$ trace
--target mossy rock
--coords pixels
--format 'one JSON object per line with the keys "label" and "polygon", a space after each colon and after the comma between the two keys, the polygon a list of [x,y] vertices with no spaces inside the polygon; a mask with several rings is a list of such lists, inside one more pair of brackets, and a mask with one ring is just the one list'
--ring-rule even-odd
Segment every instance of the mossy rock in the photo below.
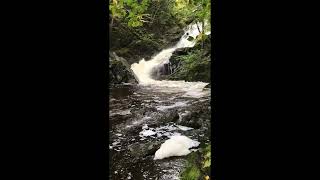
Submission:
{"label": "mossy rock", "polygon": [[181,178],[179,179],[184,180],[199,180],[201,176],[200,163],[200,158],[199,153],[195,152],[193,152],[188,155],[187,164],[186,168],[183,171],[180,175]]}
{"label": "mossy rock", "polygon": [[133,75],[121,61],[116,59],[116,57],[111,53],[109,53],[110,57],[109,58],[109,79],[111,84],[118,84],[122,83],[135,82],[135,78]]}
{"label": "mossy rock", "polygon": [[181,180],[202,180],[207,178],[212,175],[211,174],[210,170],[211,162],[211,145],[210,143],[208,144],[202,144],[199,151],[190,153],[187,158],[187,164],[185,169],[181,172],[180,177]]}

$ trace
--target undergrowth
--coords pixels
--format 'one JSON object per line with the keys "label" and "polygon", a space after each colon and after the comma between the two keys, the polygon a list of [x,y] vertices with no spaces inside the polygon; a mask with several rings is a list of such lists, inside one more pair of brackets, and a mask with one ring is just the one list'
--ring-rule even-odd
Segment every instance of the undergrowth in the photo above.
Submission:
{"label": "undergrowth", "polygon": [[211,163],[211,146],[210,144],[200,149],[199,152],[193,152],[189,155],[187,159],[187,163],[186,167],[182,173],[180,174],[181,180],[201,180],[199,179],[209,180],[209,179],[211,175],[210,171]]}

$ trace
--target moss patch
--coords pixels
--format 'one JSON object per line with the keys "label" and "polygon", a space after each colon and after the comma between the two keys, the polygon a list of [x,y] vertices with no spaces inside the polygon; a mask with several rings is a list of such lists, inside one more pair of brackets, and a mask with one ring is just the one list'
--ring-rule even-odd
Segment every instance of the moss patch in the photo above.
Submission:
{"label": "moss patch", "polygon": [[211,145],[209,144],[205,146],[204,146],[197,152],[193,152],[189,155],[187,159],[187,163],[186,167],[182,173],[180,174],[181,180],[195,180],[206,179],[210,178],[211,174],[210,170],[211,164]]}
{"label": "moss patch", "polygon": [[200,167],[198,162],[199,156],[199,154],[195,152],[194,152],[190,154],[188,158],[188,161],[186,169],[181,173],[181,180],[198,180],[200,178],[201,174],[201,172],[199,168]]}

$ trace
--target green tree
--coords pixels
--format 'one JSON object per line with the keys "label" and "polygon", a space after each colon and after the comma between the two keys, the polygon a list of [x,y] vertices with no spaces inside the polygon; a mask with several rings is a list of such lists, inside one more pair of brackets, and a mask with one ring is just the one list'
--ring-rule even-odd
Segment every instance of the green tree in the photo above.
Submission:
{"label": "green tree", "polygon": [[142,26],[144,22],[150,22],[146,19],[150,18],[150,14],[146,14],[145,12],[147,9],[149,5],[149,0],[141,0],[139,3],[138,0],[110,0],[109,8],[111,15],[110,13],[111,19],[110,28],[112,28],[113,22],[116,19],[123,20],[127,22],[129,27],[137,27]]}
{"label": "green tree", "polygon": [[211,1],[209,0],[176,0],[175,2],[175,6],[173,7],[174,15],[179,17],[180,19],[185,21],[186,22],[198,23],[199,21],[201,24],[201,29],[199,26],[198,29],[200,33],[197,39],[199,41],[201,41],[202,45],[202,49],[204,45],[204,41],[207,37],[205,33],[206,30],[210,29],[211,11]]}

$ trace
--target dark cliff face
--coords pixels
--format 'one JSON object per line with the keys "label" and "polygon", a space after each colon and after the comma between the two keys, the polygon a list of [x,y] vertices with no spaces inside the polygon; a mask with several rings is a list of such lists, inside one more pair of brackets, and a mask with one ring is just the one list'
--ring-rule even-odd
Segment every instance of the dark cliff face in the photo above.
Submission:
{"label": "dark cliff face", "polygon": [[162,50],[170,47],[176,44],[180,39],[184,32],[182,28],[176,24],[167,25],[167,26],[156,25],[156,24],[142,27],[129,29],[120,24],[118,26],[116,23],[112,29],[111,37],[110,50],[116,53],[127,60],[129,64],[132,64],[138,62],[143,58],[148,61],[151,57]]}
{"label": "dark cliff face", "polygon": [[[130,70],[128,66],[130,64],[126,64],[126,62],[122,62],[126,60],[125,59],[116,55],[113,55],[113,53],[109,53],[109,80],[110,84],[130,83],[137,83],[137,81],[134,76],[134,75]],[[121,60],[119,59],[122,58]]]}

